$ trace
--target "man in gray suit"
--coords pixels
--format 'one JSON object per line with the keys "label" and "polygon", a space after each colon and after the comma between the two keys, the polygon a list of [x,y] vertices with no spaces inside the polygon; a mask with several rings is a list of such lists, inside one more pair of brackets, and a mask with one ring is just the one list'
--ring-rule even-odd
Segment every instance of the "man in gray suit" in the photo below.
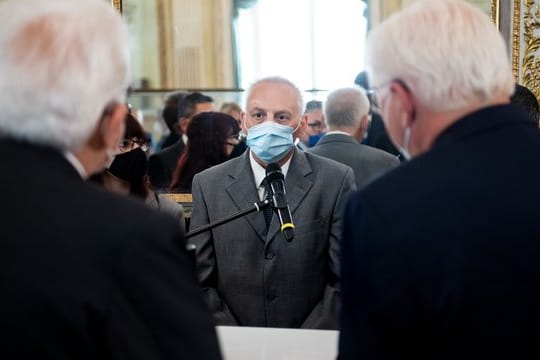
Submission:
{"label": "man in gray suit", "polygon": [[332,159],[349,166],[353,169],[358,190],[371,180],[399,164],[399,160],[390,153],[358,143],[363,137],[369,125],[369,101],[364,90],[357,87],[337,89],[330,93],[327,98],[324,109],[329,131],[309,152]]}
{"label": "man in gray suit", "polygon": [[257,81],[248,91],[246,113],[242,113],[242,123],[250,150],[240,157],[214,167],[196,175],[193,181],[193,197],[192,228],[196,228],[246,208],[265,198],[266,192],[263,182],[267,165],[274,162],[279,164],[285,176],[285,185],[290,209],[295,227],[293,241],[287,242],[280,230],[279,218],[274,214],[267,224],[262,213],[252,213],[191,239],[197,247],[198,274],[205,296],[218,324],[267,327],[314,328],[336,329],[338,318],[339,245],[341,230],[341,207],[346,194],[355,188],[352,170],[342,164],[298,150],[293,146],[294,138],[301,136],[306,126],[306,117],[301,114],[302,98],[299,89],[287,79],[273,77]]}

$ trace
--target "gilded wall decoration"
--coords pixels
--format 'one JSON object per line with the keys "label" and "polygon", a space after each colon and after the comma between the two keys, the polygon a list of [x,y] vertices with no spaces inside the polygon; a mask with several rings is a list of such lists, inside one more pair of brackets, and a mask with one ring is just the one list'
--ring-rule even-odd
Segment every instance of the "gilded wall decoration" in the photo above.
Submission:
{"label": "gilded wall decoration", "polygon": [[122,12],[122,0],[111,0],[112,5],[119,11]]}
{"label": "gilded wall decoration", "polygon": [[519,16],[523,19],[516,24],[524,26],[520,32],[520,26],[515,26],[514,31],[519,35],[520,33],[522,38],[519,45],[522,47],[521,74],[520,83],[528,88],[540,99],[540,60],[539,56],[540,42],[540,5],[538,1],[530,0],[525,0],[522,5],[523,16]]}

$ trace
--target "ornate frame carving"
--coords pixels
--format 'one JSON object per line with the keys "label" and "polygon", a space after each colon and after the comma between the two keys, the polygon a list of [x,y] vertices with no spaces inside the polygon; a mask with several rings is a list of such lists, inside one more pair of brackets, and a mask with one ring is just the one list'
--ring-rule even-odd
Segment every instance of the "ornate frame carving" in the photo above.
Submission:
{"label": "ornate frame carving", "polygon": [[491,0],[491,16],[493,21],[500,30],[500,0]]}
{"label": "ornate frame carving", "polygon": [[111,4],[120,12],[122,12],[122,0],[111,0]]}
{"label": "ornate frame carving", "polygon": [[531,0],[514,1],[514,36],[516,49],[514,49],[514,56],[517,56],[520,61],[520,73],[518,78],[518,82],[530,89],[539,100],[540,98],[540,51],[540,5],[537,1]]}

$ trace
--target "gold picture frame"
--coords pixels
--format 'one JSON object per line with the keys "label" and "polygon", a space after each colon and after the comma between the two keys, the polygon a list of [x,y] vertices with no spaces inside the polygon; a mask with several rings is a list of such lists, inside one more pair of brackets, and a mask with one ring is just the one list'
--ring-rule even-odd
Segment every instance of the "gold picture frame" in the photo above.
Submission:
{"label": "gold picture frame", "polygon": [[527,0],[523,1],[514,1],[513,18],[513,61],[518,63],[514,70],[517,74],[516,78],[517,82],[530,89],[539,100],[540,98],[540,7],[536,0]]}
{"label": "gold picture frame", "polygon": [[121,14],[122,10],[122,0],[111,0],[111,3]]}

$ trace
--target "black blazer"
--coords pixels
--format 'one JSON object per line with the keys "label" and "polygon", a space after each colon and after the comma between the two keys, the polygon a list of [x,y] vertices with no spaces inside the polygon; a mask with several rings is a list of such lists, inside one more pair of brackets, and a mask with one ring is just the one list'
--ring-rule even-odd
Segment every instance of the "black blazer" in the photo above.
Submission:
{"label": "black blazer", "polygon": [[0,359],[218,359],[220,355],[212,320],[203,302],[178,224],[173,219],[146,208],[141,203],[114,195],[83,181],[73,167],[56,150],[0,139],[0,165],[3,170],[2,234],[0,238]]}
{"label": "black blazer", "polygon": [[176,143],[150,156],[148,166],[148,176],[153,187],[158,190],[169,190],[170,184],[179,159],[184,149],[185,145],[181,138]]}
{"label": "black blazer", "polygon": [[342,252],[342,326],[340,338],[341,359],[448,359],[479,358],[540,359],[539,330],[540,310],[540,133],[515,107],[505,105],[488,108],[469,115],[447,129],[435,142],[431,150],[383,176],[352,197],[346,206]]}

